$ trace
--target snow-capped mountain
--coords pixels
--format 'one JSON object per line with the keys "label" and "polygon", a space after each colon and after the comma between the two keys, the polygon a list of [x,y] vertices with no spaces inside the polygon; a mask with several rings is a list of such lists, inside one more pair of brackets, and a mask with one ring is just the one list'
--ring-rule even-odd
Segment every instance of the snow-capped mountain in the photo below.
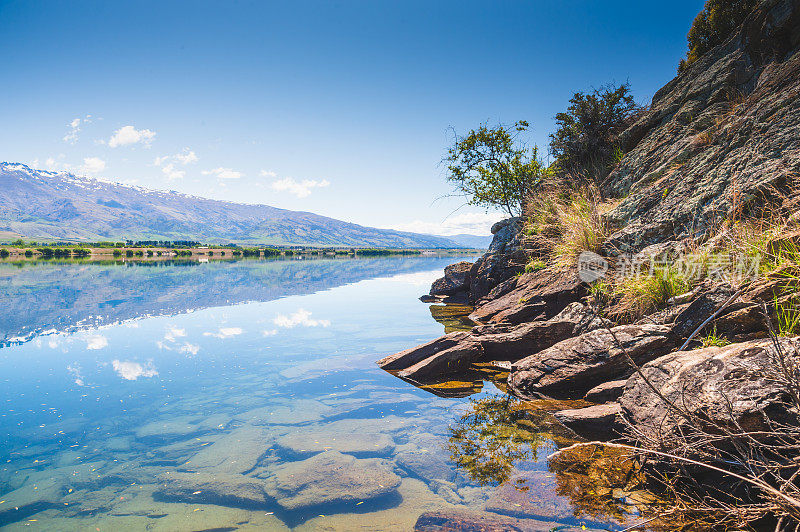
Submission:
{"label": "snow-capped mountain", "polygon": [[285,210],[265,205],[254,205],[208,199],[170,191],[158,191],[63,173],[36,170],[20,163],[0,163],[0,232],[7,236],[18,235],[27,238],[91,241],[108,240],[194,240],[212,243],[240,243],[286,245],[339,246],[406,248],[444,248],[461,247],[453,241],[443,237],[367,227],[306,212]]}

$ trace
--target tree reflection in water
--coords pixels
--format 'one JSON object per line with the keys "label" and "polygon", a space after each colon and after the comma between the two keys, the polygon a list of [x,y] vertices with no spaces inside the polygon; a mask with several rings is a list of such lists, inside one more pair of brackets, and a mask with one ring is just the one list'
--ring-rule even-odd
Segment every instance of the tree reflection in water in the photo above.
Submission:
{"label": "tree reflection in water", "polygon": [[468,411],[464,414],[449,427],[450,435],[447,446],[451,459],[473,479],[481,485],[498,485],[508,480],[515,464],[521,461],[535,461],[538,457],[538,450],[541,445],[550,443],[550,438],[540,430],[538,424],[531,419],[531,413],[522,402],[508,395],[496,395],[471,400]]}

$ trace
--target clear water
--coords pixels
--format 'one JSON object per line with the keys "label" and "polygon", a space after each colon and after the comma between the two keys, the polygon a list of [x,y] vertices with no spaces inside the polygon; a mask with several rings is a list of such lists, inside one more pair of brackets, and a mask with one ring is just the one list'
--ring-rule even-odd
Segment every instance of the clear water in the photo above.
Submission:
{"label": "clear water", "polygon": [[559,529],[615,526],[607,516],[583,512],[564,495],[563,481],[547,469],[546,456],[562,441],[535,408],[511,402],[496,386],[477,378],[441,387],[438,396],[384,373],[374,364],[378,358],[442,335],[443,327],[417,298],[448,264],[464,257],[396,257],[352,260],[245,260],[232,262],[127,264],[57,263],[0,264],[0,528],[11,530],[411,530],[421,512],[457,508],[483,509],[550,522]]}

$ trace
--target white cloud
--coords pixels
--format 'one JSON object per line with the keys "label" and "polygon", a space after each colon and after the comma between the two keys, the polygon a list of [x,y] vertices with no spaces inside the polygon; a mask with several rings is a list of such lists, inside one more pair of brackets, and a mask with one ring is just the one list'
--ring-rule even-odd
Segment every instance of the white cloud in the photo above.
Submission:
{"label": "white cloud", "polygon": [[220,328],[217,333],[207,332],[203,332],[204,336],[210,336],[223,339],[228,338],[242,334],[243,330],[237,327],[232,327],[228,328]]}
{"label": "white cloud", "polygon": [[214,169],[201,171],[203,175],[213,175],[221,179],[238,179],[242,177],[243,173],[234,170],[230,168],[219,167]]}
{"label": "white cloud", "polygon": [[196,355],[200,349],[199,345],[192,344],[187,342],[179,349],[180,352],[187,355],[192,356]]}
{"label": "white cloud", "polygon": [[102,349],[108,346],[108,342],[107,338],[101,335],[94,335],[86,338],[87,345],[87,349],[92,350],[97,350]]}
{"label": "white cloud", "polygon": [[77,168],[78,173],[94,174],[98,173],[102,171],[106,168],[106,162],[98,157],[88,157],[83,160],[83,164]]}
{"label": "white cloud", "polygon": [[272,182],[271,187],[277,191],[286,191],[294,195],[299,198],[303,198],[309,196],[312,188],[320,188],[329,186],[330,182],[324,179],[322,180],[304,180],[299,182],[290,177],[288,177]]}
{"label": "white cloud", "polygon": [[265,337],[273,336],[277,334],[278,333],[277,329],[272,329],[270,330],[264,330],[261,334]]}
{"label": "white cloud", "polygon": [[260,171],[260,176],[265,177],[269,177],[273,178],[277,177],[277,173],[273,171],[263,170]]}
{"label": "white cloud", "polygon": [[184,166],[191,163],[197,162],[198,158],[194,151],[187,147],[180,153],[169,156],[156,157],[153,165],[161,167],[162,173],[166,176],[168,180],[173,180],[182,178],[186,175],[186,171],[179,168],[179,165]]}
{"label": "white cloud", "polygon": [[197,162],[198,158],[194,151],[190,150],[187,146],[182,153],[174,155],[174,157],[179,163],[184,165]]}
{"label": "white cloud", "polygon": [[72,120],[68,125],[68,131],[63,138],[63,141],[71,144],[75,144],[78,139],[78,135],[81,129],[81,123],[91,123],[91,115],[86,115],[85,119],[79,117]]}
{"label": "white cloud", "polygon": [[112,148],[122,146],[134,144],[138,143],[142,143],[148,147],[156,135],[156,132],[146,129],[137,130],[133,125],[127,125],[115,131],[108,142],[108,146]]}
{"label": "white cloud", "polygon": [[169,163],[164,165],[162,169],[162,173],[166,176],[168,180],[172,180],[179,179],[184,177],[186,173],[184,170],[177,169],[173,163]]}
{"label": "white cloud", "polygon": [[448,236],[460,234],[466,234],[484,236],[490,235],[490,229],[493,224],[508,217],[500,213],[491,213],[469,212],[449,217],[441,222],[428,222],[417,220],[407,223],[402,223],[389,226],[383,226],[383,228],[420,233]]}
{"label": "white cloud", "polygon": [[292,328],[298,325],[308,327],[328,327],[332,323],[328,320],[318,320],[310,318],[311,312],[301,308],[296,312],[288,316],[284,315],[277,316],[273,321],[278,327],[285,328]]}
{"label": "white cloud", "polygon": [[153,365],[152,361],[148,361],[143,365],[139,363],[130,361],[121,361],[114,359],[112,363],[113,368],[119,376],[126,380],[135,380],[141,377],[147,378],[157,376],[158,372]]}

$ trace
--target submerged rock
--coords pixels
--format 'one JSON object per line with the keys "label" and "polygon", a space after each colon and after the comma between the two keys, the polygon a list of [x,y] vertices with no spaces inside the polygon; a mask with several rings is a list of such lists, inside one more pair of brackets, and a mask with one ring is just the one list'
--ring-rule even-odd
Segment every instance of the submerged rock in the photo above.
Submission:
{"label": "submerged rock", "polygon": [[[390,454],[395,446],[393,438],[379,429],[381,420],[343,420],[299,429],[278,438],[276,444],[290,454],[308,457],[312,455],[331,450],[359,457],[372,456],[384,456]],[[384,424],[387,430],[394,427],[390,424]]]}
{"label": "submerged rock", "polygon": [[669,327],[657,325],[623,325],[609,329],[599,329],[560,342],[514,364],[508,379],[510,389],[519,397],[535,397],[541,394],[557,397],[582,396],[590,389],[599,384],[631,373],[633,369],[629,364],[626,354],[638,364],[642,364],[669,351],[675,345]]}
{"label": "submerged rock", "polygon": [[253,469],[261,458],[269,448],[268,443],[270,439],[264,430],[256,427],[245,426],[232,431],[208,446],[203,446],[201,450],[187,461],[183,466],[198,469],[209,469],[215,473],[236,474],[244,473]]}
{"label": "submerged rock", "polygon": [[199,472],[195,473],[177,472],[170,472],[159,475],[158,480],[159,484],[153,495],[157,500],[176,501],[187,503],[197,503],[252,508],[265,506],[269,500],[265,494],[263,481],[239,475],[235,475]]}
{"label": "submerged rock", "polygon": [[[554,530],[554,523],[550,522],[517,519],[488,512],[477,511],[464,508],[449,508],[438,510],[426,511],[419,516],[414,527],[414,532],[550,532]],[[559,531],[569,529],[558,528]]]}
{"label": "submerged rock", "polygon": [[286,463],[275,467],[272,474],[265,482],[265,488],[268,494],[287,510],[291,510],[334,503],[369,500],[394,492],[400,483],[400,479],[392,470],[390,463],[381,459],[359,459],[334,451],[326,451],[304,461]]}

